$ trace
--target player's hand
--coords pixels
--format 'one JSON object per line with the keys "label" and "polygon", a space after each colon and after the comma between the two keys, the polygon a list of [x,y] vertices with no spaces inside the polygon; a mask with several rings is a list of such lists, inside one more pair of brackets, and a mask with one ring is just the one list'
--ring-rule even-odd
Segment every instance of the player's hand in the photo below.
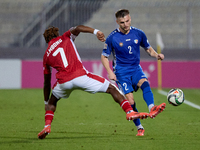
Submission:
{"label": "player's hand", "polygon": [[159,60],[163,60],[164,59],[164,55],[162,54],[158,54],[157,59]]}
{"label": "player's hand", "polygon": [[108,75],[108,78],[111,80],[117,81],[116,75],[112,72],[111,71]]}
{"label": "player's hand", "polygon": [[96,35],[98,39],[102,42],[106,41],[105,40],[105,36],[103,32],[99,31],[98,31]]}

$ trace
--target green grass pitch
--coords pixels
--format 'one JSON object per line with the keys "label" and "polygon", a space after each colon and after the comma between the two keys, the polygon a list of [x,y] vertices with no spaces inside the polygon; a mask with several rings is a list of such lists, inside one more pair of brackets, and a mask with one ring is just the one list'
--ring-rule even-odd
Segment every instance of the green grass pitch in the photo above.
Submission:
{"label": "green grass pitch", "polygon": [[[160,95],[157,91],[157,89],[152,89],[154,94],[155,104],[159,104],[163,102],[167,103],[165,110],[154,119],[140,120],[145,129],[145,137],[136,137],[137,130],[132,121],[128,121],[125,119],[126,115],[117,103],[115,103],[111,96],[103,93],[91,94],[78,90],[73,92],[69,99],[61,99],[58,103],[57,109],[54,116],[51,133],[43,140],[37,139],[37,134],[44,128],[44,110],[43,93],[42,89],[22,89],[20,90],[0,90],[0,149],[3,150],[53,150],[57,149],[62,150],[124,150],[176,150],[194,150],[200,148],[200,110],[189,106],[185,104],[177,107],[168,104],[166,96]],[[185,94],[186,99],[200,106],[200,89],[182,89]],[[146,104],[142,98],[142,93],[140,89],[134,96],[137,103],[138,110],[148,112]],[[165,89],[163,90],[167,91],[170,89]]]}

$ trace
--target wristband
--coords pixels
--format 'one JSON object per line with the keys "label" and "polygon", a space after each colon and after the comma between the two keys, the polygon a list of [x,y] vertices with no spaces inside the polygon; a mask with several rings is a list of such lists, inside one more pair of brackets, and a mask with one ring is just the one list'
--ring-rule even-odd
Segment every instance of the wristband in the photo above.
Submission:
{"label": "wristband", "polygon": [[48,101],[44,101],[45,106],[47,103],[48,105]]}
{"label": "wristband", "polygon": [[98,29],[94,29],[93,34],[95,34],[96,35],[99,30]]}

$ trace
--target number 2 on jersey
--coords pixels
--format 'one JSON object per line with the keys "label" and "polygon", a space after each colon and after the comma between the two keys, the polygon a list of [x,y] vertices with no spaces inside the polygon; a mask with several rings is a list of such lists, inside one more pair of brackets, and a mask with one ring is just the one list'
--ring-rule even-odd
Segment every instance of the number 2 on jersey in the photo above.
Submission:
{"label": "number 2 on jersey", "polygon": [[65,68],[68,66],[68,62],[66,56],[64,52],[64,49],[62,48],[58,48],[53,54],[53,56],[55,56],[59,53],[60,53],[63,64]]}
{"label": "number 2 on jersey", "polygon": [[129,55],[130,54],[134,53],[132,51],[132,47],[130,46],[128,46],[129,51]]}
{"label": "number 2 on jersey", "polygon": [[125,83],[123,83],[123,85],[126,91],[128,90],[127,84]]}

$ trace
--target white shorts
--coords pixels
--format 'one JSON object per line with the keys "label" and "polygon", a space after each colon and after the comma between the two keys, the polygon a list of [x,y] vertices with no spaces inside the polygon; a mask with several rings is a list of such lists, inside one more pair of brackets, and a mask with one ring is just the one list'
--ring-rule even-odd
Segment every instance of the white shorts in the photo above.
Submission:
{"label": "white shorts", "polygon": [[62,98],[68,98],[73,90],[77,89],[81,89],[82,90],[90,93],[103,92],[105,93],[108,88],[108,87],[110,83],[109,81],[100,76],[89,73],[89,74],[82,76],[76,78],[70,81],[66,82],[62,84],[57,83],[57,85],[53,88],[52,92],[55,97],[59,99]]}

